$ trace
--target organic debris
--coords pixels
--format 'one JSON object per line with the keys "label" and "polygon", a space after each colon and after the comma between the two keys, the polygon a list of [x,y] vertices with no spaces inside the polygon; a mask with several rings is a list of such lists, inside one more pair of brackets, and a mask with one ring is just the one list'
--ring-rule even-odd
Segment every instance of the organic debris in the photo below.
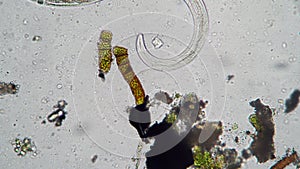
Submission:
{"label": "organic debris", "polygon": [[300,159],[299,158],[296,151],[293,151],[292,153],[293,154],[287,155],[284,157],[270,168],[271,169],[283,169],[287,166],[292,163],[295,163],[297,161],[299,162]]}
{"label": "organic debris", "polygon": [[155,93],[154,98],[164,103],[169,104],[173,102],[173,99],[167,92],[161,91],[157,93]]}
{"label": "organic debris", "polygon": [[195,146],[194,148],[193,146],[193,150],[194,166],[198,169],[222,169],[225,165],[224,156],[222,155],[220,155],[213,157],[211,153],[207,151],[202,151],[200,147],[199,146]]}
{"label": "organic debris", "polygon": [[[242,161],[241,158],[237,157],[237,153],[228,153],[231,152],[237,152],[233,149],[214,148],[217,147],[221,147],[219,137],[223,131],[222,125],[221,121],[215,122],[204,121],[205,115],[204,108],[206,107],[207,101],[199,100],[197,96],[193,93],[182,96],[179,104],[171,108],[170,112],[165,117],[162,122],[151,125],[146,131],[146,135],[149,139],[154,138],[154,144],[150,147],[151,149],[146,154],[147,159],[146,164],[148,169],[156,169],[175,168],[181,169],[189,167],[202,169],[211,168],[219,168],[228,167],[234,169],[239,167]],[[172,144],[171,148],[163,152],[161,148],[166,147],[164,146]],[[178,143],[172,141],[178,139]],[[162,135],[166,135],[168,137],[163,137]]]}
{"label": "organic debris", "polygon": [[112,55],[112,48],[111,44],[113,33],[107,30],[103,30],[100,34],[100,40],[98,44],[98,58],[99,74],[98,76],[104,80],[105,80],[105,74],[106,74],[110,71],[112,60],[113,62]]}
{"label": "organic debris", "polygon": [[11,94],[15,94],[17,93],[19,89],[19,85],[17,85],[12,82],[8,83],[2,82],[0,82],[0,96],[2,95]]}
{"label": "organic debris", "polygon": [[92,163],[95,163],[98,157],[98,155],[94,155],[91,159]]}
{"label": "organic debris", "polygon": [[67,103],[65,100],[59,100],[57,104],[58,105],[56,105],[52,107],[57,109],[51,113],[51,114],[47,116],[47,120],[50,122],[55,122],[55,126],[60,126],[62,125],[62,121],[65,120],[67,112],[63,109],[66,107]]}
{"label": "organic debris", "polygon": [[228,83],[236,76],[232,75],[228,75],[226,81],[227,79],[227,83]]}
{"label": "organic debris", "polygon": [[35,145],[33,141],[30,138],[26,137],[22,140],[18,138],[17,138],[13,141],[11,142],[12,146],[13,144],[14,150],[17,154],[19,156],[24,156],[29,152],[33,152],[33,156],[36,156],[36,150],[37,150]]}
{"label": "organic debris", "polygon": [[136,105],[138,109],[145,109],[146,111],[145,105],[147,102],[147,101],[144,89],[138,77],[134,72],[131,66],[128,56],[128,49],[123,47],[118,46],[114,46],[116,47],[113,47],[113,53],[116,58],[116,63],[117,61],[118,68],[124,79],[128,84],[135,99]]}
{"label": "organic debris", "polygon": [[256,157],[259,163],[263,163],[271,159],[275,159],[274,151],[275,153],[274,142],[273,137],[275,133],[273,118],[272,117],[273,113],[269,106],[263,105],[261,101],[262,100],[258,99],[250,102],[250,105],[255,108],[255,114],[251,114],[249,117],[250,122],[256,130],[256,134],[253,136],[253,140],[249,148],[254,156]]}
{"label": "organic debris", "polygon": [[285,103],[286,109],[285,108],[285,113],[288,113],[294,110],[295,110],[299,103],[300,91],[300,90],[296,89],[297,90],[294,90],[292,94],[291,93],[290,98],[286,99]]}

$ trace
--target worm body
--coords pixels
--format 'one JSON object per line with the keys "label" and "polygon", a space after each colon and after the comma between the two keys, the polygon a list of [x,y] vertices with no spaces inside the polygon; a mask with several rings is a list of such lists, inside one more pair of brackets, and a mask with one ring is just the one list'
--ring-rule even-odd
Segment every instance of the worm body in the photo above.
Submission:
{"label": "worm body", "polygon": [[130,64],[128,57],[128,52],[126,48],[118,46],[117,46],[113,48],[113,54],[115,55],[117,64],[120,71],[123,77],[130,87],[133,95],[134,95],[135,99],[136,105],[142,105],[145,101],[145,93],[141,83],[137,76],[135,74]]}
{"label": "worm body", "polygon": [[112,33],[110,32],[111,31],[103,30],[100,35],[100,41],[98,44],[98,53],[99,59],[98,57],[99,71],[99,77],[102,77],[100,78],[105,79],[105,74],[108,73],[111,67],[111,63],[113,59],[112,58],[111,44],[112,38]]}

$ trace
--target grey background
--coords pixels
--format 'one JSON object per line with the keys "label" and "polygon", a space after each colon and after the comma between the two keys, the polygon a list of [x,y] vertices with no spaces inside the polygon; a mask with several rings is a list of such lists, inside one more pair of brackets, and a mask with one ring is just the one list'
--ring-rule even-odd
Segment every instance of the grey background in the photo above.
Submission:
{"label": "grey background", "polygon": [[[278,110],[274,118],[276,128],[275,143],[277,158],[281,157],[287,148],[294,148],[299,152],[299,108],[287,115],[282,114],[283,100],[288,97],[292,90],[299,87],[300,73],[299,59],[300,49],[300,18],[300,2],[295,0],[251,1],[205,1],[210,19],[208,38],[202,52],[194,62],[179,70],[165,73],[144,70],[145,67],[134,53],[135,35],[141,31],[147,33],[147,45],[153,53],[161,56],[179,53],[189,41],[192,34],[192,21],[188,10],[184,3],[178,0],[150,1],[113,1],[105,0],[98,3],[76,7],[50,7],[36,4],[26,0],[1,0],[0,5],[0,36],[1,40],[0,53],[0,81],[20,83],[20,89],[17,95],[0,96],[0,168],[132,168],[135,164],[129,157],[134,156],[139,139],[137,135],[127,122],[125,111],[126,107],[134,103],[126,84],[121,77],[114,63],[107,83],[102,83],[97,77],[97,40],[101,29],[110,29],[114,35],[113,43],[127,46],[132,54],[131,62],[136,72],[140,74],[144,86],[150,95],[161,89],[171,93],[176,91],[184,93],[194,91],[201,97],[220,105],[220,112],[212,112],[211,120],[222,119],[225,125],[222,139],[231,147],[235,147],[239,150],[248,146],[252,140],[243,133],[246,130],[254,130],[247,120],[249,114],[253,111],[248,102],[259,97],[266,103]],[[38,148],[38,156],[32,159],[29,155],[19,158],[13,150],[10,141],[17,137],[27,137],[31,137]],[[46,115],[53,111],[52,107],[59,99],[64,99],[69,103],[66,108],[68,115],[62,126],[56,129],[52,123],[40,124]],[[90,115],[109,123],[95,124],[85,130],[99,130],[99,138],[106,138],[103,142],[95,141],[95,136],[86,134],[80,125],[93,123],[88,120],[82,122],[82,117]],[[244,164],[243,168],[268,168],[274,160],[258,166],[254,157]],[[151,44],[151,38],[159,34],[165,45],[156,51]],[[226,77],[229,73],[235,75],[231,83],[226,83]],[[239,126],[237,131],[227,131],[236,122]],[[233,138],[238,135],[241,139],[240,145],[233,142]],[[110,133],[122,133],[127,136],[121,139]],[[97,161],[93,164],[90,159],[95,154],[99,155]],[[41,41],[33,42],[32,38],[36,35],[41,36]],[[217,65],[216,72],[205,70],[205,66],[212,68]],[[157,119],[163,115],[157,113],[152,116]],[[95,94],[92,96],[79,91],[87,91]],[[214,84],[219,84],[215,90],[210,87]],[[158,80],[162,76],[166,76],[165,81]],[[211,104],[208,107],[209,111],[215,104]],[[211,50],[212,55],[204,55]],[[224,71],[218,65],[223,64]],[[116,110],[107,112],[112,107]],[[76,87],[80,83],[87,84]],[[218,100],[210,100],[216,96]],[[206,56],[212,56],[211,60]],[[165,35],[172,37],[168,39]]]}

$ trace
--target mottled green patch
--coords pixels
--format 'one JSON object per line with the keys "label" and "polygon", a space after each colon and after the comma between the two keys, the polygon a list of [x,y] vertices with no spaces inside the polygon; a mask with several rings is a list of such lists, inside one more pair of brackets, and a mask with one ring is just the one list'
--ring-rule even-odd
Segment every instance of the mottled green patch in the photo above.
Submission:
{"label": "mottled green patch", "polygon": [[258,119],[256,114],[251,114],[249,117],[249,121],[256,130],[257,131],[259,132],[262,131],[262,127],[263,128]]}
{"label": "mottled green patch", "polygon": [[36,147],[34,143],[32,142],[30,138],[26,137],[22,140],[18,138],[17,137],[14,141],[13,140],[11,144],[13,145],[14,149],[14,150],[17,154],[17,155],[21,156],[25,156],[28,152],[33,152],[33,156],[36,156]]}
{"label": "mottled green patch", "polygon": [[238,124],[236,123],[235,122],[232,126],[232,130],[237,130],[238,128]]}
{"label": "mottled green patch", "polygon": [[100,39],[105,42],[109,42],[109,45],[112,40],[112,32],[111,32],[107,30],[103,30],[100,35]]}
{"label": "mottled green patch", "polygon": [[199,146],[195,146],[193,149],[194,162],[194,166],[198,169],[222,169],[224,166],[224,156],[222,155],[218,156],[214,158],[212,156],[210,152],[206,151],[203,152]]}
{"label": "mottled green patch", "polygon": [[117,46],[116,45],[113,49],[113,54],[117,57],[123,56],[126,55],[128,57],[127,49],[123,47]]}
{"label": "mottled green patch", "polygon": [[173,98],[177,99],[183,96],[179,93],[175,93],[175,97]]}
{"label": "mottled green patch", "polygon": [[176,116],[175,112],[171,112],[173,113],[168,114],[166,120],[167,123],[173,124],[177,119],[177,114]]}

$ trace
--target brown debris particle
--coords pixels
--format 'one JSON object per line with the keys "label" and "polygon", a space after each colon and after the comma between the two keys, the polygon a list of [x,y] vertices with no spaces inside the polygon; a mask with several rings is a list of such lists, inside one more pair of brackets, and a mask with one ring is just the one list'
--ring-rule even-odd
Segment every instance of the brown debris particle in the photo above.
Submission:
{"label": "brown debris particle", "polygon": [[10,83],[0,82],[0,97],[1,95],[12,94],[16,94],[18,92],[19,86],[20,85],[17,85],[11,82]]}
{"label": "brown debris particle", "polygon": [[173,100],[167,92],[161,91],[157,93],[156,93],[154,97],[156,99],[164,103],[169,104],[173,102]]}
{"label": "brown debris particle", "polygon": [[291,93],[290,98],[286,99],[285,103],[286,109],[285,108],[285,113],[288,113],[294,110],[298,105],[299,104],[300,90],[296,89],[297,90],[294,90],[292,94]]}
{"label": "brown debris particle", "polygon": [[227,79],[227,83],[228,83],[236,76],[232,75],[228,75],[226,81]]}
{"label": "brown debris particle", "polygon": [[95,155],[91,158],[92,163],[95,163],[98,157],[99,156]]}
{"label": "brown debris particle", "polygon": [[275,154],[274,142],[273,137],[275,133],[274,125],[272,115],[272,111],[269,106],[264,105],[259,98],[257,100],[250,102],[250,105],[255,108],[255,113],[257,120],[258,125],[260,126],[260,130],[257,130],[249,149],[250,149],[252,153],[257,159],[259,163],[263,163],[271,159],[275,158],[274,152]]}
{"label": "brown debris particle", "polygon": [[283,169],[290,164],[298,160],[299,160],[299,158],[296,151],[295,150],[292,154],[285,157],[284,157],[270,168],[271,169]]}

